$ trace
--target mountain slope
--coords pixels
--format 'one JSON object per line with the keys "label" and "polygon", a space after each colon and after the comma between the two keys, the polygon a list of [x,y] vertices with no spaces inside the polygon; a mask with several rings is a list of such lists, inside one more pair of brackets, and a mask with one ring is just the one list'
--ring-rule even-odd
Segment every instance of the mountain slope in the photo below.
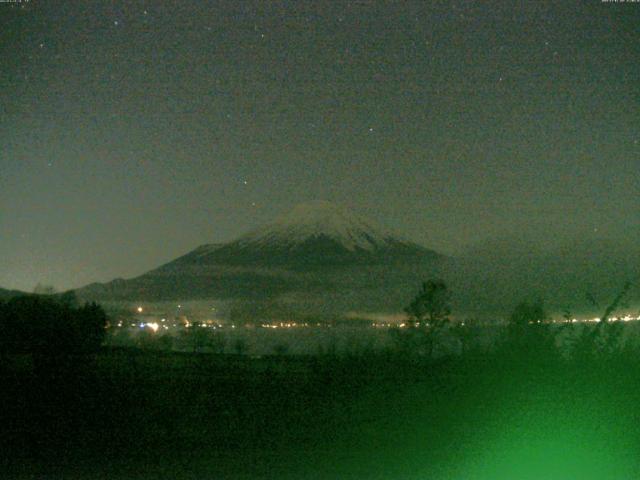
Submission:
{"label": "mountain slope", "polygon": [[419,260],[432,261],[440,257],[437,253],[406,240],[347,210],[326,202],[301,205],[267,225],[257,229],[227,244],[204,245],[163,267],[169,269],[191,264],[205,265],[225,265],[284,266],[294,269],[356,264],[377,264]]}
{"label": "mountain slope", "polygon": [[636,243],[625,244],[577,239],[553,249],[543,249],[539,242],[505,238],[482,245],[455,259],[449,258],[411,242],[352,213],[326,203],[299,206],[288,214],[229,243],[204,245],[175,260],[136,278],[87,286],[76,293],[84,300],[162,301],[169,300],[239,300],[243,303],[277,299],[304,311],[400,311],[410,300],[420,282],[433,277],[444,278],[452,290],[455,313],[505,317],[521,299],[543,297],[550,312],[568,308],[577,313],[588,312],[586,293],[592,293],[602,305],[613,298],[626,281],[633,281],[632,288],[625,300],[634,308],[640,300],[640,250]]}
{"label": "mountain slope", "polygon": [[0,288],[0,300],[5,301],[9,300],[14,297],[27,295],[31,295],[29,293],[16,290],[8,290]]}
{"label": "mountain slope", "polygon": [[77,291],[82,298],[95,299],[148,300],[226,298],[259,298],[285,295],[315,295],[321,297],[330,292],[342,294],[354,304],[362,303],[359,298],[364,294],[382,299],[389,298],[383,290],[419,281],[425,272],[434,271],[446,258],[433,251],[406,240],[364,218],[327,202],[297,206],[292,212],[229,243],[203,245],[181,257],[130,281],[121,279],[105,284],[94,284]]}

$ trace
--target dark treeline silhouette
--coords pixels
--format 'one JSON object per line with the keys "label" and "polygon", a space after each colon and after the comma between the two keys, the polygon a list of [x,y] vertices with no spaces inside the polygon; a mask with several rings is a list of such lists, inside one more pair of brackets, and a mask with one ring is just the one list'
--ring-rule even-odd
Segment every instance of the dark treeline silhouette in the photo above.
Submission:
{"label": "dark treeline silhouette", "polygon": [[[195,327],[174,340],[189,347],[176,352],[163,345],[128,348],[100,347],[106,317],[99,306],[78,307],[70,296],[16,298],[0,306],[3,331],[10,333],[1,341],[6,367],[1,368],[0,411],[0,477],[5,478],[132,478],[134,472],[144,472],[145,478],[416,478],[416,471],[426,478],[476,478],[480,480],[522,478],[611,478],[609,470],[617,469],[615,478],[632,478],[640,464],[629,445],[640,445],[640,433],[631,427],[640,415],[640,348],[621,343],[621,322],[584,323],[551,323],[542,300],[524,301],[513,306],[511,315],[499,326],[456,318],[449,303],[456,292],[440,280],[429,280],[408,300],[406,328],[391,329],[396,340],[387,349],[355,348],[345,355],[330,348],[318,355],[290,355],[286,344],[275,344],[270,355],[250,356],[245,338],[229,339],[225,355],[225,338]],[[54,376],[42,375],[34,358],[57,363],[56,355],[87,367]],[[605,319],[614,316],[624,298],[624,289],[603,310]],[[557,345],[562,335],[573,339],[566,356]],[[463,344],[455,355],[449,347],[453,340]],[[477,339],[489,332],[493,341],[482,343]],[[151,332],[139,342],[153,342]],[[480,464],[483,470],[464,470]]]}
{"label": "dark treeline silhouette", "polygon": [[29,354],[39,357],[56,357],[75,354],[97,353],[103,341],[108,320],[103,308],[94,303],[78,306],[74,294],[56,295],[33,295],[17,296],[5,302],[0,302],[0,353],[5,356],[11,354]]}
{"label": "dark treeline silhouette", "polygon": [[108,321],[104,310],[97,304],[78,305],[75,295],[68,293],[55,295],[28,294],[15,296],[0,304],[0,403],[4,406],[0,411],[0,427],[4,433],[0,437],[0,477],[10,478],[6,470],[11,463],[35,464],[39,462],[50,464],[52,459],[62,457],[80,431],[89,423],[91,431],[98,432],[98,426],[91,419],[99,413],[101,397],[107,398],[99,388],[101,384],[97,370],[97,357],[102,345]]}

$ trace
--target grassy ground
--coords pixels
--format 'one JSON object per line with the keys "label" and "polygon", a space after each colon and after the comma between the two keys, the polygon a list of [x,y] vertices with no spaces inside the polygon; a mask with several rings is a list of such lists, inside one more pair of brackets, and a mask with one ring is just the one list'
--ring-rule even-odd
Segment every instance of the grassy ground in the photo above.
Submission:
{"label": "grassy ground", "polygon": [[197,355],[107,349],[95,357],[77,357],[53,367],[35,367],[29,356],[5,359],[2,366],[1,419],[3,431],[0,455],[2,478],[231,479],[519,479],[631,479],[639,469],[640,365],[635,355],[618,356],[579,365],[552,359],[534,362],[514,355],[478,354],[426,364],[388,355],[347,358],[323,357],[274,357],[255,359],[231,356]]}

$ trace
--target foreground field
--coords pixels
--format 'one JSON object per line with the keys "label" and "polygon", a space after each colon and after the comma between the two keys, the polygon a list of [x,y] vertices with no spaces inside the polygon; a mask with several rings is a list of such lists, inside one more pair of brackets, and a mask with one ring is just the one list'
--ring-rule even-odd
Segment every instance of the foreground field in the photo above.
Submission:
{"label": "foreground field", "polygon": [[59,359],[57,365],[35,365],[30,356],[3,359],[1,466],[4,478],[227,479],[571,479],[633,478],[640,465],[640,433],[636,427],[640,418],[640,372],[635,354],[594,359],[587,364],[561,362],[556,358],[527,359],[506,354],[477,354],[430,363],[389,355],[338,357],[265,357],[258,359],[228,355],[199,355],[111,349],[94,356]]}

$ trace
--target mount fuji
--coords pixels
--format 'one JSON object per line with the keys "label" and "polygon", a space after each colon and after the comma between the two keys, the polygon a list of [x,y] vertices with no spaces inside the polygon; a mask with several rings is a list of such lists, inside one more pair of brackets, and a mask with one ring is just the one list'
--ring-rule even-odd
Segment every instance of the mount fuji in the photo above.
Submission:
{"label": "mount fuji", "polygon": [[422,260],[436,260],[439,254],[406,240],[384,228],[339,206],[326,202],[298,205],[289,213],[279,217],[273,222],[246,234],[227,244],[204,245],[163,267],[167,269],[193,264],[208,265],[282,266],[296,270],[334,266],[343,266],[356,264],[367,265]]}
{"label": "mount fuji", "polygon": [[96,300],[148,301],[206,299],[255,299],[280,297],[314,299],[312,303],[320,303],[337,293],[353,308],[368,307],[368,301],[363,301],[362,296],[387,300],[395,295],[389,289],[405,293],[408,285],[414,286],[427,273],[435,273],[448,258],[408,240],[342,207],[326,202],[298,205],[289,213],[228,243],[203,245],[172,261],[138,277],[126,280],[119,279],[103,284],[92,284],[75,291],[80,298]]}

